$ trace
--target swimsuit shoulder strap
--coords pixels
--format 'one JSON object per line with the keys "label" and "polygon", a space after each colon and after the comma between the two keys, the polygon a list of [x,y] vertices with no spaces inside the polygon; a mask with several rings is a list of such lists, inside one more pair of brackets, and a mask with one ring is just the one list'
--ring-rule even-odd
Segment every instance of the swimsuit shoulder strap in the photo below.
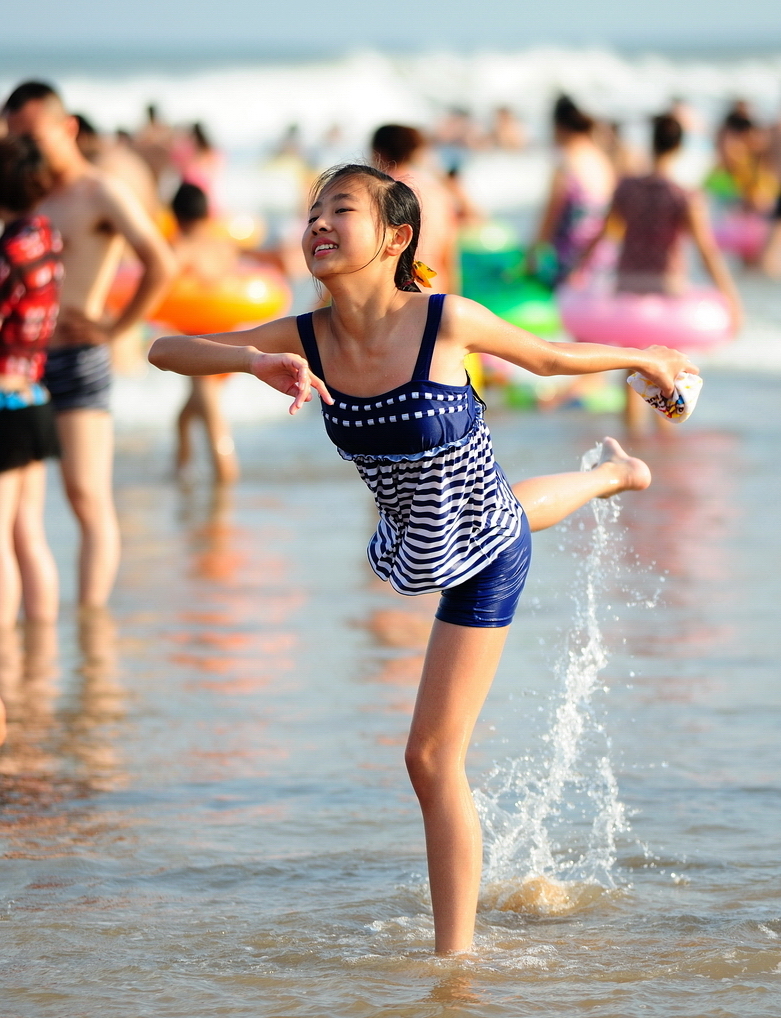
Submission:
{"label": "swimsuit shoulder strap", "polygon": [[299,315],[296,320],[299,335],[306,358],[312,371],[325,382],[324,374],[317,344],[313,324],[313,312]]}
{"label": "swimsuit shoulder strap", "polygon": [[426,324],[412,378],[416,380],[427,381],[429,377],[431,364],[434,348],[440,326],[445,294],[431,294],[429,300]]}

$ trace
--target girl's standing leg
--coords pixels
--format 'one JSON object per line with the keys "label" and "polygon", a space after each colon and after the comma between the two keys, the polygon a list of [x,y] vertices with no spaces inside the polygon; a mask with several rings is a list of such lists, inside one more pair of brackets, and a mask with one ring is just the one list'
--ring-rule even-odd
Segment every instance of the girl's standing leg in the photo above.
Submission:
{"label": "girl's standing leg", "polygon": [[46,477],[45,462],[33,461],[22,470],[21,488],[16,519],[14,526],[14,545],[22,581],[22,587],[26,618],[32,622],[52,622],[56,620],[58,608],[58,578],[56,566],[46,538],[44,523],[44,512]]}
{"label": "girl's standing leg", "polygon": [[482,842],[480,825],[465,772],[465,758],[475,724],[496,671],[509,627],[476,629],[436,620],[432,629],[406,751],[407,767],[423,813],[435,933],[435,951],[445,953],[468,950],[472,943],[482,864]]}
{"label": "girl's standing leg", "polygon": [[651,472],[642,460],[629,456],[614,439],[607,437],[603,441],[603,450],[600,463],[591,470],[543,476],[529,479],[513,485],[513,491],[526,512],[532,532],[540,531],[556,524],[595,497],[605,498],[629,490],[644,490],[651,482]]}

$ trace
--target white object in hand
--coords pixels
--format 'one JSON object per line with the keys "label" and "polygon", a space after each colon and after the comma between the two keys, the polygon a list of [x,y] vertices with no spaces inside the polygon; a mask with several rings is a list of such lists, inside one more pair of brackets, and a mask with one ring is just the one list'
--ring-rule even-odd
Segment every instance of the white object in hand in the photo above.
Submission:
{"label": "white object in hand", "polygon": [[676,377],[674,393],[668,397],[664,396],[659,386],[637,373],[630,374],[626,382],[659,414],[676,423],[680,423],[688,419],[695,407],[702,387],[702,380],[699,375],[683,372]]}

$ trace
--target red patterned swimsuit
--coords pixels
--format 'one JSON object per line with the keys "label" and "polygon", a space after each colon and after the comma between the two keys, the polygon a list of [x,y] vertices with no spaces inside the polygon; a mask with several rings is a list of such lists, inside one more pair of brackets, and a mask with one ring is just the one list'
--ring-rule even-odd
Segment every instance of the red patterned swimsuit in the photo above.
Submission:
{"label": "red patterned swimsuit", "polygon": [[47,389],[40,383],[47,360],[47,348],[55,326],[59,303],[59,288],[63,273],[59,254],[63,244],[46,217],[39,215],[25,215],[9,224],[0,238],[0,375],[15,376],[14,389],[0,385],[0,472],[26,467],[31,461],[40,461],[59,454],[54,414]]}
{"label": "red patterned swimsuit", "polygon": [[47,355],[46,350],[54,330],[59,306],[59,291],[63,272],[60,256],[62,241],[45,216],[34,214],[21,217],[8,225],[0,238],[0,374],[23,376],[30,382],[38,382],[43,375]]}

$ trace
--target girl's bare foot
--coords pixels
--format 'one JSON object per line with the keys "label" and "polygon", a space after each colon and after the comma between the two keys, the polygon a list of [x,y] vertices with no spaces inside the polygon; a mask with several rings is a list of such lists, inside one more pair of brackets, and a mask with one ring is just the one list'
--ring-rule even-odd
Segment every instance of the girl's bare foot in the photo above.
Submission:
{"label": "girl's bare foot", "polygon": [[592,469],[602,472],[605,476],[606,486],[604,493],[597,497],[607,498],[628,490],[643,490],[651,484],[651,473],[646,463],[639,459],[628,455],[616,440],[610,437],[604,437],[602,444],[602,450],[598,460]]}

